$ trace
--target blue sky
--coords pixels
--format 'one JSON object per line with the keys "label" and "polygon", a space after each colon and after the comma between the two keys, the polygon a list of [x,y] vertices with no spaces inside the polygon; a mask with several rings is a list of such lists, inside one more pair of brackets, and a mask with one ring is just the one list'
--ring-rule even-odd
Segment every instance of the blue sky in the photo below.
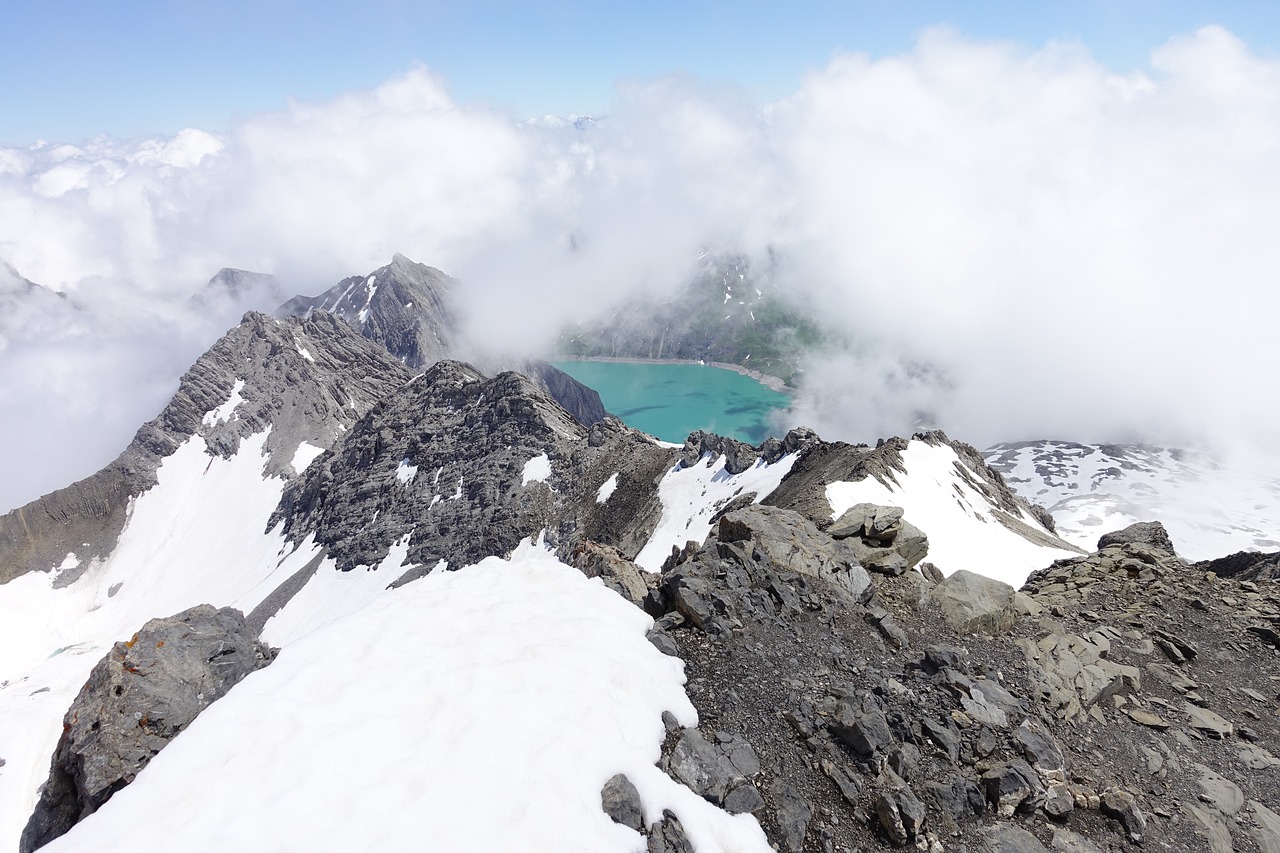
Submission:
{"label": "blue sky", "polygon": [[803,75],[825,65],[836,51],[862,51],[876,57],[908,51],[923,28],[947,24],[969,38],[1017,41],[1033,50],[1054,39],[1077,40],[1115,71],[1144,67],[1151,48],[1203,24],[1221,23],[1264,55],[1274,53],[1280,28],[1280,5],[1272,2],[1156,2],[1152,0],[1074,0],[1070,2],[792,2],[523,2],[413,2],[409,0],[143,0],[115,5],[91,0],[50,0],[9,5],[6,48],[0,55],[0,144],[23,145],[37,140],[78,141],[103,133],[119,137],[172,133],[189,126],[217,132],[243,116],[284,107],[290,98],[307,101],[371,87],[421,61],[446,79],[457,99],[487,103],[521,116],[608,112],[617,83],[679,73],[739,87],[761,102],[793,92]]}

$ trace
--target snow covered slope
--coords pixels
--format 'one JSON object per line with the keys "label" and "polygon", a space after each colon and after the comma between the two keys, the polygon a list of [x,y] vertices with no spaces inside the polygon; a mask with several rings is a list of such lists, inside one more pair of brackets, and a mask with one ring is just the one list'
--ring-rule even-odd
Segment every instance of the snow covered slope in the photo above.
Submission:
{"label": "snow covered slope", "polygon": [[[614,773],[624,773],[638,786],[647,820],[660,820],[663,808],[675,809],[698,851],[770,851],[755,817],[727,815],[655,767],[665,730],[660,715],[671,710],[684,725],[696,724],[697,714],[683,691],[683,664],[645,641],[651,619],[619,596],[534,546],[525,546],[512,562],[491,558],[457,572],[437,572],[405,587],[385,592],[357,611],[285,644],[274,664],[250,677],[207,711],[129,787],[47,849],[51,851],[152,850],[419,850],[427,838],[433,850],[632,851],[644,845],[639,833],[613,822],[600,808],[600,788]],[[342,585],[332,585],[327,596],[343,597]]]}
{"label": "snow covered slope", "polygon": [[1242,550],[1274,550],[1280,547],[1280,475],[1273,469],[1227,467],[1204,455],[1188,451],[1138,445],[1092,445],[1058,441],[1033,441],[998,444],[983,452],[991,466],[1003,474],[1010,485],[1022,495],[1046,506],[1053,516],[1060,535],[1082,548],[1093,549],[1100,535],[1139,521],[1159,520],[1165,525],[1180,555],[1196,561]]}
{"label": "snow covered slope", "polygon": [[870,503],[902,507],[904,518],[928,534],[929,548],[927,559],[947,575],[962,569],[1003,581],[1019,588],[1030,572],[1047,566],[1055,559],[1077,555],[1025,510],[1004,508],[993,502],[978,475],[964,463],[950,444],[914,439],[901,452],[902,471],[890,471],[884,479],[869,476],[857,481],[834,481],[827,486],[826,493],[833,520],[858,503]]}

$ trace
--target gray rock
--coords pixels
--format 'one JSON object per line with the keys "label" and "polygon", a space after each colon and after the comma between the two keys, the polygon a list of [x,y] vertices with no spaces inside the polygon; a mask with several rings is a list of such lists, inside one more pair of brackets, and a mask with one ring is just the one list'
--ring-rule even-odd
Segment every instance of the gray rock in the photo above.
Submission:
{"label": "gray rock", "polygon": [[1106,791],[1101,796],[1100,804],[1102,812],[1120,823],[1130,839],[1135,842],[1141,842],[1146,832],[1146,820],[1138,805],[1135,797],[1127,791],[1112,788]]}
{"label": "gray rock", "polygon": [[837,708],[834,716],[828,724],[829,730],[852,748],[856,755],[865,758],[887,749],[892,743],[892,735],[886,718],[883,713],[876,711],[862,712],[847,702],[841,702]]}
{"label": "gray rock", "polygon": [[1065,853],[1102,853],[1101,849],[1088,839],[1064,827],[1054,827],[1051,843],[1051,849]]}
{"label": "gray rock", "polygon": [[96,666],[64,717],[64,730],[53,756],[49,780],[44,784],[38,804],[21,836],[20,851],[29,853],[61,835],[104,804],[117,791],[131,783],[153,757],[206,708],[247,675],[271,662],[275,653],[246,631],[244,615],[237,610],[200,605],[170,617],[148,621],[130,641],[119,643]]}
{"label": "gray rock", "polygon": [[884,545],[892,543],[900,530],[904,511],[900,507],[881,506],[863,502],[847,510],[840,518],[833,522],[828,532],[833,538],[840,539],[856,536]]}
{"label": "gray rock", "polygon": [[910,836],[905,827],[896,798],[892,792],[882,792],[876,797],[875,806],[878,820],[892,844],[896,846],[904,846],[910,841]]}
{"label": "gray rock", "polygon": [[982,779],[988,800],[997,814],[1003,817],[1010,817],[1018,810],[1037,806],[1044,789],[1037,775],[1027,763],[1019,759],[992,767],[982,775]]}
{"label": "gray rock", "polygon": [[697,794],[717,805],[722,805],[730,789],[745,781],[744,777],[733,765],[725,754],[695,729],[686,729],[675,745],[666,761],[666,768],[673,777],[687,786]]}
{"label": "gray rock", "polygon": [[607,781],[601,791],[602,809],[613,821],[639,831],[644,828],[641,799],[633,783],[623,774],[616,774]]}
{"label": "gray rock", "polygon": [[802,795],[799,789],[782,778],[777,778],[771,783],[769,791],[777,806],[776,821],[778,825],[782,849],[788,853],[802,853],[809,823],[813,814],[813,807]]}
{"label": "gray rock", "polygon": [[959,774],[955,774],[943,781],[926,783],[924,789],[941,810],[956,820],[981,814],[986,810],[986,800],[981,790],[973,781]]}
{"label": "gray rock", "polygon": [[1124,544],[1132,544],[1173,555],[1175,550],[1166,530],[1159,521],[1135,523],[1121,530],[1105,534],[1099,539],[1097,547],[1099,551],[1110,546]]}
{"label": "gray rock", "polygon": [[723,806],[725,810],[731,814],[741,814],[754,812],[765,805],[765,800],[753,784],[747,783],[738,786],[729,791],[724,800]]}
{"label": "gray rock", "polygon": [[865,601],[870,593],[871,581],[848,543],[834,541],[796,512],[771,506],[754,505],[725,515],[720,521],[717,535],[720,542],[729,543],[751,541],[763,558],[778,569],[828,581],[846,592],[856,601]]}
{"label": "gray rock", "polygon": [[921,598],[920,607],[923,612],[937,612],[948,626],[963,633],[981,633],[998,635],[1008,630],[1014,624],[1016,613],[1013,604],[1014,589],[1007,584],[962,570],[954,573],[932,588]]}
{"label": "gray rock", "polygon": [[1245,799],[1241,790],[1235,783],[1202,764],[1195,764],[1199,774],[1196,781],[1203,799],[1211,804],[1226,816],[1234,816],[1243,808]]}
{"label": "gray rock", "polygon": [[1211,810],[1188,803],[1183,803],[1183,813],[1189,817],[1198,834],[1206,840],[1210,853],[1234,853],[1234,847],[1228,827],[1219,815]]}
{"label": "gray rock", "polygon": [[915,568],[927,556],[929,545],[927,535],[917,527],[904,519],[901,524],[899,531],[893,542],[893,547],[903,558],[911,568]]}
{"label": "gray rock", "polygon": [[679,657],[679,648],[675,640],[667,632],[657,629],[653,629],[646,634],[646,638],[660,651],[666,655],[674,657]]}
{"label": "gray rock", "polygon": [[1249,805],[1255,819],[1255,823],[1252,833],[1257,841],[1261,853],[1280,853],[1280,815],[1255,800],[1250,800]]}
{"label": "gray rock", "polygon": [[1197,729],[1220,739],[1228,738],[1234,731],[1234,725],[1211,710],[1184,701],[1183,708],[1192,726]]}
{"label": "gray rock", "polygon": [[1010,825],[998,825],[982,831],[987,853],[1048,853],[1047,849],[1034,835],[1022,828]]}
{"label": "gray rock", "polygon": [[662,820],[656,823],[651,827],[647,847],[648,853],[694,853],[694,849],[683,829],[682,825],[674,813],[669,810],[664,810]]}
{"label": "gray rock", "polygon": [[1043,776],[1050,776],[1061,778],[1065,768],[1064,753],[1055,738],[1042,726],[1035,723],[1027,722],[1017,728],[1013,735],[1013,744],[1023,755],[1031,766]]}

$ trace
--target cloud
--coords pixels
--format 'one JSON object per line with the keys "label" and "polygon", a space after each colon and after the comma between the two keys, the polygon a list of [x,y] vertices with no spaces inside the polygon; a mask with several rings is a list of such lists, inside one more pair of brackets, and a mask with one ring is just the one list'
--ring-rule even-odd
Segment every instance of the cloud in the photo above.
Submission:
{"label": "cloud", "polygon": [[[458,276],[478,334],[523,349],[545,348],[559,326],[626,297],[661,298],[679,286],[704,247],[782,260],[780,282],[847,342],[809,364],[809,391],[797,414],[829,436],[867,441],[926,420],[976,444],[1032,437],[1264,445],[1276,420],[1271,329],[1280,299],[1266,277],[1280,259],[1273,231],[1280,209],[1280,61],[1259,56],[1224,29],[1209,27],[1159,46],[1144,72],[1114,75],[1079,45],[1022,46],[971,41],[946,30],[928,31],[910,53],[883,59],[841,53],[782,101],[761,105],[732,89],[676,76],[622,87],[610,115],[593,124],[526,123],[482,105],[458,103],[432,72],[418,66],[372,90],[249,117],[220,134],[188,129],[175,137],[0,149],[0,259],[79,305],[74,323],[44,308],[29,310],[0,355],[0,443],[58,474],[5,477],[0,505],[19,503],[91,470],[162,405],[185,366],[236,317],[191,315],[185,300],[224,265],[274,273],[287,290],[315,293],[349,274],[369,272],[398,251]],[[77,436],[92,436],[96,454],[79,458]],[[42,442],[41,422],[56,422],[64,433]]]}

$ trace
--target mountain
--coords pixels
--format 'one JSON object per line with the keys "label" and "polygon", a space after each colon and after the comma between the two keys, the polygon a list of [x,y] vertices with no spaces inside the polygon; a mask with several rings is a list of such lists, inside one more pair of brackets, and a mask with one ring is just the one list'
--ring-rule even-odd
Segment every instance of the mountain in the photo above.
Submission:
{"label": "mountain", "polygon": [[1102,533],[1142,521],[1160,520],[1168,530],[1180,555],[1199,561],[1239,550],[1274,550],[1280,547],[1280,476],[1263,469],[1224,465],[1207,455],[1191,451],[1132,444],[1091,445],[1060,441],[1028,441],[998,444],[984,451],[987,462],[1020,494],[1049,508],[1060,535],[1078,546],[1089,547]]}
{"label": "mountain", "polygon": [[823,341],[822,332],[809,316],[789,303],[786,292],[774,283],[770,270],[755,270],[745,259],[707,253],[701,257],[691,282],[671,298],[661,302],[645,296],[613,310],[610,315],[564,330],[560,343],[566,354],[576,357],[592,357],[699,360],[739,365],[794,383],[802,355]]}
{"label": "mountain", "polygon": [[425,368],[444,358],[464,358],[479,362],[492,373],[511,368],[526,373],[570,411],[579,422],[589,427],[607,415],[597,393],[545,361],[511,360],[459,339],[460,314],[452,294],[458,283],[439,270],[395,254],[391,263],[363,276],[348,277],[318,296],[295,296],[275,310],[274,317],[308,316],[315,310],[325,311],[342,318],[363,336],[379,343],[410,368]]}
{"label": "mountain", "polygon": [[74,326],[80,309],[65,295],[24,278],[10,264],[0,261],[0,351],[8,348],[11,342],[62,334],[67,327]]}
{"label": "mountain", "polygon": [[269,274],[231,268],[223,268],[199,291],[188,299],[188,306],[202,316],[214,322],[230,323],[250,310],[262,310],[265,306],[277,305],[286,297],[275,277]]}
{"label": "mountain", "polygon": [[803,851],[905,848],[978,851],[1119,850],[1136,843],[1173,849],[1274,849],[1280,840],[1277,800],[1280,609],[1272,557],[1187,564],[1158,523],[1108,533],[1085,552],[1054,535],[1052,517],[1016,494],[975,448],[935,431],[867,446],[825,441],[805,428],[754,446],[702,432],[671,448],[610,418],[585,426],[531,378],[443,358],[419,373],[340,317],[314,306],[303,318],[250,314],[191,367],[172,401],[104,471],[0,518],[0,850],[418,849],[425,841],[447,850]]}

